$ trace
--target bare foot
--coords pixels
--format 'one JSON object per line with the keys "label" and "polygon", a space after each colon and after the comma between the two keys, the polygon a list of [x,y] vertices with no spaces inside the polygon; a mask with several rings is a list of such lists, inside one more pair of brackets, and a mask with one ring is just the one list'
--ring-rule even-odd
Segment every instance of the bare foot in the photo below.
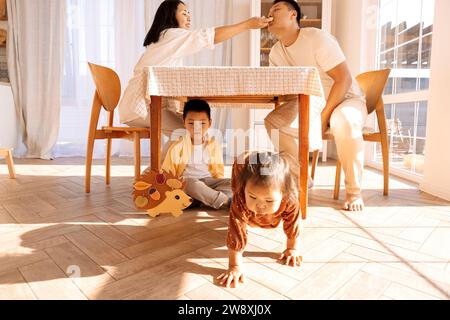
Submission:
{"label": "bare foot", "polygon": [[364,210],[365,205],[361,195],[347,195],[347,199],[344,205],[344,210],[352,212],[360,212]]}

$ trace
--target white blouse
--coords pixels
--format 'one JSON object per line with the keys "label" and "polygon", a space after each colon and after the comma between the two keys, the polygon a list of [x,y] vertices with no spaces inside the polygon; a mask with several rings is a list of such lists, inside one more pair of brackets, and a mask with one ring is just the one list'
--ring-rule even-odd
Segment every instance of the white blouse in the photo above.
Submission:
{"label": "white blouse", "polygon": [[148,46],[145,52],[141,57],[135,68],[133,77],[129,82],[127,87],[119,104],[120,119],[121,123],[126,123],[140,118],[145,119],[148,115],[148,107],[149,103],[146,97],[146,82],[147,80],[144,68],[150,66],[183,66],[183,58],[198,52],[205,48],[214,49],[215,28],[200,29],[192,31],[181,28],[171,28],[163,32],[159,41]]}

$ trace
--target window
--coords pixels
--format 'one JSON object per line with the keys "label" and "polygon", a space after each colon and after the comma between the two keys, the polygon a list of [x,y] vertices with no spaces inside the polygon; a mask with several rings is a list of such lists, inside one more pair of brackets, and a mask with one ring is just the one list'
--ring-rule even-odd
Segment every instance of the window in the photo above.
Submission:
{"label": "window", "polygon": [[[391,160],[391,169],[415,175],[421,175],[423,171],[424,153],[426,140],[427,100],[429,86],[434,12],[434,0],[379,0],[379,6],[378,45],[377,64],[380,69],[388,68],[392,69],[391,75],[384,92],[385,110],[387,118]],[[381,164],[381,147],[377,145],[374,152],[373,161]]]}

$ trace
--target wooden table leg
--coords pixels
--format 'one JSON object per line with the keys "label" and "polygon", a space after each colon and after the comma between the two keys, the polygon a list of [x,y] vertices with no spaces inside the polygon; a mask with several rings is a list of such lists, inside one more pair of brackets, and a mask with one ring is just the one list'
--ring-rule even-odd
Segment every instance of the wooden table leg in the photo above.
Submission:
{"label": "wooden table leg", "polygon": [[299,95],[299,155],[300,169],[299,184],[300,188],[299,192],[300,202],[300,209],[302,214],[302,218],[304,221],[307,217],[308,197],[308,184],[309,162],[309,130],[310,108],[310,95]]}
{"label": "wooden table leg", "polygon": [[150,139],[151,147],[151,168],[156,171],[160,171],[161,167],[161,147],[162,127],[161,129],[162,114],[161,110],[162,106],[162,98],[158,96],[151,96],[151,105],[150,109],[151,113],[151,120],[150,118],[151,126],[151,135]]}

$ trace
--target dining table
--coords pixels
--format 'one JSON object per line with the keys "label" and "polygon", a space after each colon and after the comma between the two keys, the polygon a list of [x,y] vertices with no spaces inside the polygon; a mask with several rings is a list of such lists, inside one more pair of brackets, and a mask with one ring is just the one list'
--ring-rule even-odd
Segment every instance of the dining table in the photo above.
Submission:
{"label": "dining table", "polygon": [[[183,97],[187,100],[194,99],[202,99],[208,101],[212,107],[225,108],[276,108],[288,97],[298,99],[298,143],[299,179],[299,206],[303,219],[307,219],[308,201],[309,151],[320,149],[322,140],[320,114],[325,105],[324,95],[319,73],[316,68],[306,67],[170,67],[155,66],[146,68],[146,97],[151,101],[150,112],[150,128],[151,134],[150,165],[153,170],[159,171],[161,167],[162,107],[162,98]],[[312,147],[310,141],[315,141]]]}

